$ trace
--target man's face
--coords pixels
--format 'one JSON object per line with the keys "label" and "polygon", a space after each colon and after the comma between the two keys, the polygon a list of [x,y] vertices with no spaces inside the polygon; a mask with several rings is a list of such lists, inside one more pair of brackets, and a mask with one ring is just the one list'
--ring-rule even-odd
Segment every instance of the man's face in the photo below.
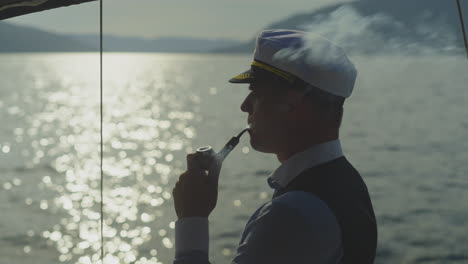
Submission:
{"label": "man's face", "polygon": [[251,145],[255,150],[268,153],[277,153],[281,144],[284,140],[287,127],[286,123],[287,119],[286,111],[284,109],[285,106],[283,97],[274,92],[275,90],[272,83],[258,81],[249,85],[250,94],[245,99],[241,106],[241,111],[248,113],[248,122],[251,128],[249,132]]}

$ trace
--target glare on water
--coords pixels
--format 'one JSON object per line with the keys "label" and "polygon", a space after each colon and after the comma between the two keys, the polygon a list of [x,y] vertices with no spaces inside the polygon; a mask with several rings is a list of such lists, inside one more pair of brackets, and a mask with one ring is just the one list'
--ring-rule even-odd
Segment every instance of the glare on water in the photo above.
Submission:
{"label": "glare on water", "polygon": [[[5,131],[3,136],[10,136],[12,141],[2,142],[1,151],[6,155],[2,166],[14,171],[28,171],[35,179],[26,179],[26,183],[37,182],[39,189],[34,198],[26,198],[26,204],[52,214],[47,217],[54,225],[35,234],[31,229],[32,235],[42,237],[59,252],[59,260],[63,262],[94,263],[99,260],[100,238],[100,221],[99,114],[99,62],[96,54],[64,55],[44,55],[21,56],[19,61],[15,56],[3,56],[8,60],[15,61],[19,68],[7,69],[18,76],[16,80],[8,80],[2,93],[9,94],[9,98],[4,96],[2,102],[9,110],[2,113],[2,119],[12,131]],[[172,188],[169,184],[173,175],[181,172],[181,155],[191,146],[189,140],[195,136],[195,130],[190,123],[195,114],[183,107],[198,104],[197,97],[189,88],[189,78],[184,78],[178,67],[174,67],[170,57],[106,55],[104,67],[104,114],[103,125],[104,147],[104,229],[106,262],[132,263],[141,259],[142,245],[151,241],[153,246],[146,246],[148,253],[146,261],[154,263],[158,258],[156,249],[173,249],[173,237],[171,221],[163,222],[161,218],[174,219],[174,215],[168,208]],[[10,190],[21,184],[21,179],[3,182],[3,190]],[[33,253],[36,249],[26,245],[24,253]],[[21,161],[11,164],[8,157]],[[23,69],[19,67],[25,65],[30,68]]]}
{"label": "glare on water", "polygon": [[[355,93],[346,104],[341,136],[346,154],[361,172],[369,188],[379,223],[379,263],[415,262],[431,254],[435,260],[463,257],[463,237],[457,230],[466,226],[468,215],[456,212],[467,202],[466,161],[468,148],[465,131],[468,127],[463,106],[467,103],[465,63],[453,57],[426,58],[357,57],[360,75]],[[104,149],[104,263],[171,263],[174,252],[174,230],[176,217],[171,194],[176,179],[185,168],[185,155],[200,146],[211,144],[217,150],[246,126],[246,115],[238,109],[243,98],[248,92],[246,87],[227,84],[226,80],[245,69],[250,60],[248,56],[106,53],[104,59],[103,145]],[[1,55],[0,119],[2,123],[0,146],[0,164],[3,176],[0,181],[2,218],[0,224],[0,255],[9,257],[9,263],[100,263],[100,173],[99,58],[97,54],[20,54]],[[272,196],[265,178],[278,164],[274,156],[261,155],[250,147],[245,137],[223,164],[218,205],[210,218],[211,250],[212,259],[218,262],[228,262],[233,255],[241,232],[250,214]]]}

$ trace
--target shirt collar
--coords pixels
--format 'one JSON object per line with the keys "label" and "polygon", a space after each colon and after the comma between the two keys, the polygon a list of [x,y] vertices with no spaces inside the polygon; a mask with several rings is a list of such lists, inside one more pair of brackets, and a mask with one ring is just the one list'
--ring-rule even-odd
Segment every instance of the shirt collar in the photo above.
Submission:
{"label": "shirt collar", "polygon": [[340,140],[336,140],[330,141],[316,145],[302,152],[294,154],[294,155],[284,162],[269,176],[268,181],[269,185],[272,186],[271,182],[277,183],[280,187],[284,188],[298,175],[305,170],[326,162],[330,161],[343,156]]}

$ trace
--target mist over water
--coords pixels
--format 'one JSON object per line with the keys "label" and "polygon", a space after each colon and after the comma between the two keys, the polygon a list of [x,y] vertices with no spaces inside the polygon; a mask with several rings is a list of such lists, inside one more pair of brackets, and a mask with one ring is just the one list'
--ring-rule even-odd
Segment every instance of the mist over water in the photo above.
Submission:
{"label": "mist over water", "polygon": [[[327,38],[351,53],[362,54],[411,55],[422,55],[426,56],[446,53],[463,52],[457,49],[456,36],[459,32],[452,28],[443,20],[428,11],[417,17],[414,24],[406,24],[391,17],[383,13],[379,13],[367,16],[360,14],[357,10],[350,6],[345,5],[330,13],[323,16],[318,16],[312,21],[301,26],[302,30],[321,35]],[[305,47],[312,48],[316,47],[316,42],[311,39],[305,43]]]}
{"label": "mist over water", "polygon": [[[463,56],[365,56],[351,55],[359,73],[354,93],[346,102],[341,137],[345,155],[361,173],[368,186],[378,221],[379,235],[377,263],[466,263],[468,186],[467,174],[468,146],[466,107],[468,100],[468,64]],[[241,102],[248,93],[247,86],[227,84],[227,79],[249,66],[250,56],[166,54],[115,54],[104,56],[104,199],[106,263],[171,263],[174,255],[174,223],[176,219],[171,193],[176,178],[185,168],[185,154],[201,146],[212,145],[216,151],[246,126],[247,116],[239,110]],[[0,263],[99,263],[99,94],[98,56],[91,54],[1,55],[0,117],[2,121],[0,152],[1,180]],[[239,144],[225,160],[220,177],[219,203],[210,218],[210,256],[213,263],[230,263],[246,221],[252,212],[271,197],[272,193],[266,182],[267,175],[279,165],[275,157],[254,151],[250,148],[248,136],[244,136]]]}

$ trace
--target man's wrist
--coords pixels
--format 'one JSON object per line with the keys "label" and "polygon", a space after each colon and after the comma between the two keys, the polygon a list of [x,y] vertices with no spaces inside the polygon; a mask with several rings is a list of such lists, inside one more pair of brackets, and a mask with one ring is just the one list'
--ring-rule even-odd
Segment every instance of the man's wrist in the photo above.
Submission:
{"label": "man's wrist", "polygon": [[208,253],[209,249],[209,226],[207,217],[184,217],[177,220],[175,224],[175,252],[176,256],[185,253],[192,251],[202,251]]}

